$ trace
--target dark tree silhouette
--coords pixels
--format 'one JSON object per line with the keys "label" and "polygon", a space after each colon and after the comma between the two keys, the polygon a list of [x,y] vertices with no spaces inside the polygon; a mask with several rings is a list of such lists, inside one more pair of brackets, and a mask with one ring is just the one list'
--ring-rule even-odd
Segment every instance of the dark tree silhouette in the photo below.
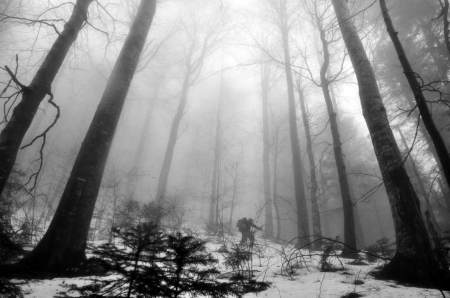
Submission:
{"label": "dark tree silhouette", "polygon": [[15,107],[11,117],[2,131],[0,135],[0,194],[2,193],[14,165],[22,141],[43,99],[48,95],[49,97],[49,103],[59,111],[58,107],[53,101],[53,95],[51,90],[51,86],[70,48],[76,39],[80,31],[87,20],[87,14],[89,6],[93,0],[77,0],[70,18],[65,25],[63,30],[58,36],[30,84],[26,86],[19,82],[16,76],[9,68],[5,66],[12,79],[16,84],[22,94],[22,99],[19,104]]}
{"label": "dark tree silhouette", "polygon": [[348,51],[357,78],[362,109],[368,127],[391,207],[395,227],[397,248],[393,259],[382,271],[383,275],[389,278],[421,284],[443,287],[448,287],[448,276],[438,263],[432,251],[426,228],[421,216],[419,201],[404,167],[402,158],[389,123],[384,105],[380,94],[375,76],[345,0],[332,0],[334,8],[342,35]]}
{"label": "dark tree silhouette", "polygon": [[135,19],[109,79],[101,100],[79,152],[62,197],[52,221],[43,238],[36,247],[21,263],[37,270],[44,270],[60,272],[72,267],[76,267],[86,260],[85,251],[88,233],[107,158],[108,154],[128,90],[138,63],[156,8],[156,0],[142,0]]}

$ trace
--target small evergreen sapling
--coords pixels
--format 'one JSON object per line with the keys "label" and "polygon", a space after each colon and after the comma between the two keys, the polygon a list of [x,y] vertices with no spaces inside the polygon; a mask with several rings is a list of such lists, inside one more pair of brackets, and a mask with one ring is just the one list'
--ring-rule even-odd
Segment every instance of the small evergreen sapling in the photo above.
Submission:
{"label": "small evergreen sapling", "polygon": [[230,284],[218,282],[214,279],[221,273],[212,265],[217,264],[217,260],[213,258],[211,254],[206,252],[205,242],[188,235],[184,235],[178,232],[167,237],[167,248],[166,255],[163,259],[164,267],[164,283],[165,293],[164,297],[170,297],[174,298],[179,297],[184,293],[188,293],[193,297],[209,295],[215,297],[226,297],[232,294]]}
{"label": "small evergreen sapling", "polygon": [[114,228],[115,237],[119,238],[118,245],[106,244],[92,251],[99,257],[95,260],[100,263],[108,270],[118,274],[118,276],[100,280],[90,285],[75,289],[87,297],[168,297],[175,298],[188,292],[191,297],[196,297],[200,295],[209,295],[215,297],[226,297],[233,294],[231,284],[218,282],[214,278],[220,273],[213,265],[218,262],[206,251],[205,242],[197,239],[192,236],[186,236],[179,233],[171,235],[165,235],[153,224],[142,224],[122,231]]}

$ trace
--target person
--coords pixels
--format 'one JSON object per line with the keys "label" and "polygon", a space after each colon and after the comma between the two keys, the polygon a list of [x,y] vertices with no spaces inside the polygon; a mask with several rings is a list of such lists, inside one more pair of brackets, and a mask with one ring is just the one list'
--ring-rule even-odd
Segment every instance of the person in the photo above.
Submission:
{"label": "person", "polygon": [[248,219],[244,217],[238,221],[237,226],[240,233],[241,231],[242,236],[241,237],[240,245],[246,244],[248,239],[250,239],[250,246],[253,246],[254,240],[254,233],[251,229],[253,227],[259,230],[263,229],[255,225],[252,218]]}

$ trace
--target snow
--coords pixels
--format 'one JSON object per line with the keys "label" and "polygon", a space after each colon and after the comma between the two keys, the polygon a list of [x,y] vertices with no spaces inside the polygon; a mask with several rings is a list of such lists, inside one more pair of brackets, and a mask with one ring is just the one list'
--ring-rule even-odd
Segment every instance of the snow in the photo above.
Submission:
{"label": "snow", "polygon": [[[245,298],[276,297],[329,298],[341,297],[347,294],[354,292],[366,297],[395,298],[408,297],[412,298],[437,297],[443,297],[442,293],[435,289],[408,287],[392,281],[383,281],[374,279],[369,273],[382,263],[370,264],[361,266],[347,264],[353,260],[335,258],[330,262],[339,268],[341,261],[346,270],[334,272],[320,272],[318,268],[320,257],[319,252],[312,252],[313,256],[309,257],[310,251],[302,251],[301,265],[291,271],[291,275],[281,274],[281,268],[285,272],[286,264],[283,260],[287,260],[297,252],[293,247],[286,246],[259,239],[258,244],[262,251],[262,257],[254,256],[252,261],[254,276],[260,281],[268,281],[272,283],[269,289],[258,293],[248,293],[244,295]],[[71,284],[82,285],[90,282],[85,278],[57,278],[48,280],[32,280],[22,286],[26,298],[47,298],[52,297],[62,291],[67,291]],[[210,238],[207,247],[215,257],[219,259],[220,269],[224,273],[230,270],[223,265],[224,257],[218,250],[223,244],[216,238]],[[14,280],[19,284],[25,281]],[[237,241],[231,238],[227,241]],[[445,296],[450,294],[446,291]],[[76,297],[75,293],[70,294]]]}

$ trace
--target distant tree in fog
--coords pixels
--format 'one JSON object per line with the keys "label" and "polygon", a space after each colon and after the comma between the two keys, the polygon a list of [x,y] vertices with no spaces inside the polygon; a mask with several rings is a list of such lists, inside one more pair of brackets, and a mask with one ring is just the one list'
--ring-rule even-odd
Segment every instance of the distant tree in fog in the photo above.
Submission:
{"label": "distant tree in fog", "polygon": [[288,94],[290,135],[291,143],[291,148],[293,161],[294,181],[296,202],[298,243],[300,246],[310,243],[309,237],[310,233],[306,200],[300,145],[297,124],[297,117],[292,70],[291,57],[289,42],[289,33],[296,21],[296,17],[294,13],[298,8],[291,5],[297,5],[288,0],[266,0],[272,14],[272,21],[277,27],[281,35],[281,43],[283,48],[284,64]]}
{"label": "distant tree in fog", "polygon": [[[204,10],[197,6],[191,7],[181,21],[183,37],[178,39],[182,42],[179,60],[179,64],[183,77],[180,99],[171,127],[162,166],[160,172],[156,194],[156,200],[163,200],[166,195],[169,175],[176,145],[179,134],[178,130],[187,108],[190,88],[199,81],[199,77],[203,69],[205,60],[213,51],[217,49],[224,36],[222,17],[216,13],[207,16]],[[190,2],[185,5],[192,5]]]}

